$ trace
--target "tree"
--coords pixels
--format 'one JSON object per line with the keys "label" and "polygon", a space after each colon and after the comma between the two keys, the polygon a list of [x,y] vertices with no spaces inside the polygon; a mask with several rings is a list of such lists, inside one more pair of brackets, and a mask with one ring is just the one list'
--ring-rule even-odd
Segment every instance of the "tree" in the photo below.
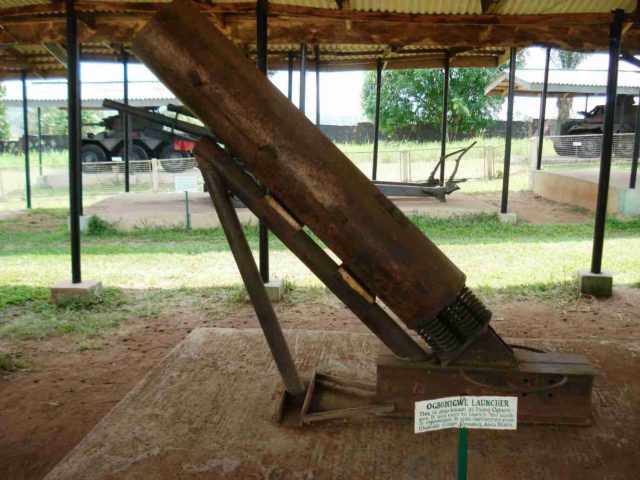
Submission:
{"label": "tree", "polygon": [[[587,56],[585,53],[562,50],[552,50],[551,57],[554,65],[557,68],[572,70],[576,69],[579,65]],[[573,96],[568,95],[563,97],[558,96],[557,100],[558,116],[558,121],[563,122],[570,119],[573,100]]]}
{"label": "tree", "polygon": [[[442,109],[443,69],[423,69],[421,70],[395,70],[383,72],[381,95],[381,129],[385,131],[413,124],[431,124],[439,128],[441,121]],[[504,97],[484,95],[484,87],[501,71],[497,68],[451,68],[450,73],[448,123],[448,130],[450,137],[455,138],[462,132],[475,134],[492,124],[504,101]],[[369,120],[375,117],[375,73],[368,73],[365,79],[361,97],[363,109]]]}
{"label": "tree", "polygon": [[10,135],[10,128],[9,123],[7,117],[7,112],[6,107],[3,100],[6,92],[4,85],[0,85],[0,140],[7,140]]}

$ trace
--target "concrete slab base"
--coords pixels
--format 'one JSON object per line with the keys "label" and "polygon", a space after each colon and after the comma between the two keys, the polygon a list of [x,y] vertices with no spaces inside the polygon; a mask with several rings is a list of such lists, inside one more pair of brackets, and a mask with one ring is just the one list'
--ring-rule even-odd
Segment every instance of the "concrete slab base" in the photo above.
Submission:
{"label": "concrete slab base", "polygon": [[[139,383],[45,479],[50,480],[99,479],[249,479],[270,478],[295,479],[381,479],[456,478],[456,430],[442,430],[415,436],[411,419],[371,418],[321,424],[303,428],[284,428],[271,421],[279,399],[280,380],[261,331],[255,329],[196,328]],[[637,432],[640,425],[640,377],[627,374],[640,368],[637,342],[631,340],[578,340],[556,339],[529,341],[520,338],[509,341],[553,351],[569,351],[585,354],[599,370],[593,397],[593,426],[587,428],[522,425],[515,431],[471,430],[468,459],[470,478],[525,480],[536,478],[588,480],[637,478]],[[374,335],[361,333],[286,330],[285,335],[302,376],[307,378],[316,365],[321,371],[370,382],[375,380],[375,359],[384,348]]]}
{"label": "concrete slab base", "polygon": [[579,270],[577,274],[579,286],[581,293],[598,297],[611,297],[612,293],[612,275],[606,271],[602,271],[602,273],[598,274],[593,273],[588,270]]}
{"label": "concrete slab base", "polygon": [[510,224],[518,222],[517,221],[517,213],[508,212],[506,213],[499,213],[498,216],[500,222],[502,223],[506,223]]}
{"label": "concrete slab base", "polygon": [[278,302],[282,299],[284,292],[284,284],[283,280],[279,279],[273,279],[264,285],[268,296],[271,302]]}
{"label": "concrete slab base", "polygon": [[64,305],[71,302],[82,302],[91,301],[100,297],[102,290],[102,282],[89,279],[79,283],[73,283],[69,280],[64,280],[57,283],[50,287],[49,302],[58,305]]}

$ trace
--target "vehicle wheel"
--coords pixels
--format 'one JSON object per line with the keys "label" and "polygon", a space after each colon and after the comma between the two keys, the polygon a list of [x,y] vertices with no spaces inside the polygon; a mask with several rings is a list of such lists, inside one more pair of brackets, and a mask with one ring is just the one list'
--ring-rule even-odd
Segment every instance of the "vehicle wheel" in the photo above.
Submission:
{"label": "vehicle wheel", "polygon": [[100,146],[93,144],[86,144],[81,146],[81,155],[82,171],[86,173],[98,173],[106,170],[109,167],[106,165],[98,165],[98,164],[107,162],[108,158],[106,153]]}
{"label": "vehicle wheel", "polygon": [[563,144],[560,140],[556,139],[553,139],[553,146],[556,153],[557,154],[561,156],[568,156],[573,154],[572,148],[567,148],[567,146]]}
{"label": "vehicle wheel", "polygon": [[188,152],[174,150],[172,146],[167,146],[161,151],[160,158],[161,158],[160,162],[162,167],[166,172],[173,173],[180,173],[194,168],[196,164],[195,160],[189,157]]}
{"label": "vehicle wheel", "polygon": [[[147,163],[142,161],[150,159],[145,149],[138,145],[133,144],[131,149],[129,158],[130,162],[129,167],[130,173],[137,173],[151,170]],[[124,160],[124,149],[120,149],[119,156]],[[124,166],[123,169],[124,172]]]}
{"label": "vehicle wheel", "polygon": [[632,136],[625,138],[617,138],[614,144],[614,151],[617,157],[628,159],[632,158],[633,152],[634,144]]}
{"label": "vehicle wheel", "polygon": [[588,137],[580,140],[582,145],[578,147],[577,152],[578,156],[582,158],[595,158],[600,156],[601,152],[601,137]]}

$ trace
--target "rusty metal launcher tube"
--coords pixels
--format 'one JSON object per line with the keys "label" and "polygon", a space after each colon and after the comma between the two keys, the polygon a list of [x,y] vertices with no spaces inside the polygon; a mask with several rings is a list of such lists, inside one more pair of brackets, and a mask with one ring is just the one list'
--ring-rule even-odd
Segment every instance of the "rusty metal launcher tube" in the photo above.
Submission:
{"label": "rusty metal launcher tube", "polygon": [[[465,287],[465,275],[309,120],[202,14],[188,0],[177,0],[159,11],[137,35],[133,47],[136,54],[205,124],[297,218],[311,229],[340,259],[353,275],[384,302],[409,327],[419,332],[438,353],[457,352],[469,338],[469,325],[476,334],[486,323],[489,314]],[[466,319],[465,328],[457,326],[459,315]]]}

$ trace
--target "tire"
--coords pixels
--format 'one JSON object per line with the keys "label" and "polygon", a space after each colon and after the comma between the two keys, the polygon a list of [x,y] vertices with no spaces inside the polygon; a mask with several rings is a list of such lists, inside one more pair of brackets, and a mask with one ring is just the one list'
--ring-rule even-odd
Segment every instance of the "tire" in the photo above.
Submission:
{"label": "tire", "polygon": [[577,155],[582,158],[596,158],[600,156],[601,152],[601,137],[587,137],[580,140],[582,145],[577,148]]}
{"label": "tire", "polygon": [[174,150],[172,146],[167,146],[160,152],[160,164],[165,171],[169,173],[180,173],[195,168],[196,164],[195,160],[189,157],[188,152]]}
{"label": "tire", "polygon": [[616,138],[614,145],[614,151],[616,156],[622,158],[627,159],[631,159],[633,154],[634,145],[633,136],[625,138]]}
{"label": "tire", "polygon": [[86,173],[98,173],[106,171],[109,167],[108,165],[98,165],[101,163],[105,164],[109,160],[106,152],[98,145],[89,143],[81,146],[81,157],[82,171]]}
{"label": "tire", "polygon": [[[146,160],[150,159],[145,149],[138,145],[133,144],[131,149],[129,158],[130,162],[129,167],[131,173],[136,173],[146,171],[145,163],[138,163],[134,161]],[[124,149],[119,150],[119,156],[124,160]],[[124,173],[124,166],[123,171]]]}

